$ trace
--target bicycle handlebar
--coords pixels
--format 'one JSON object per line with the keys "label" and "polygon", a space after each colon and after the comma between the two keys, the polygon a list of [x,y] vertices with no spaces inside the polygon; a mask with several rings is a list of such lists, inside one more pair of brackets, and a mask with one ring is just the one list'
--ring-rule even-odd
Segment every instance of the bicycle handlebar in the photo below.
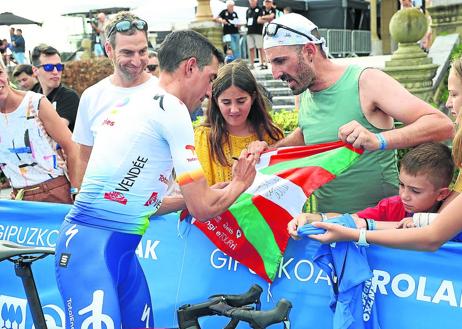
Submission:
{"label": "bicycle handlebar", "polygon": [[255,284],[246,292],[242,294],[232,294],[226,295],[222,294],[210,296],[208,301],[201,303],[192,305],[190,304],[186,304],[180,307],[177,312],[179,328],[182,329],[193,329],[200,328],[198,321],[199,317],[219,314],[210,307],[219,303],[231,305],[235,307],[240,307],[254,303],[260,306],[260,297],[263,290],[261,287]]}
{"label": "bicycle handlebar", "polygon": [[270,325],[281,322],[288,321],[289,314],[292,307],[291,302],[285,299],[281,299],[273,309],[268,311],[261,311],[251,310],[244,308],[236,308],[220,303],[210,306],[210,308],[215,310],[221,314],[229,317],[237,323],[239,321],[244,321],[250,324],[251,328],[258,329],[263,329]]}
{"label": "bicycle handlebar", "polygon": [[[255,284],[246,293],[234,295],[219,294],[210,296],[208,301],[194,305],[186,304],[180,307],[177,312],[179,329],[200,329],[198,318],[203,316],[218,315],[222,315],[230,318],[230,322],[226,325],[225,329],[235,329],[240,320],[246,322],[254,329],[263,329],[275,323],[284,322],[284,328],[290,328],[289,316],[292,306],[291,302],[285,299],[281,299],[273,309],[268,311],[260,311],[260,297],[263,290],[260,286]],[[259,308],[256,309],[250,304],[254,304]]]}
{"label": "bicycle handlebar", "polygon": [[255,284],[245,293],[241,294],[229,294],[223,295],[219,294],[210,296],[209,298],[223,298],[225,303],[233,307],[240,307],[251,304],[256,304],[258,309],[259,305],[261,305],[260,298],[263,290],[259,285]]}

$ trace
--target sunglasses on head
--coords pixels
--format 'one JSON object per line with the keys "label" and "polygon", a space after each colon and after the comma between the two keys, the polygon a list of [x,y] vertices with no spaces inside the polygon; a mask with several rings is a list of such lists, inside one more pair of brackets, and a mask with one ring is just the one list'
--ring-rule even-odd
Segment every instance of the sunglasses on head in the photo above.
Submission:
{"label": "sunglasses on head", "polygon": [[64,67],[64,64],[60,63],[56,64],[44,64],[36,66],[39,68],[41,67],[47,72],[51,72],[56,68],[57,71],[59,72],[63,71]]}
{"label": "sunglasses on head", "polygon": [[264,35],[267,35],[271,37],[275,36],[280,28],[284,29],[291,32],[301,35],[305,37],[309,40],[313,42],[318,43],[321,41],[313,38],[315,37],[311,36],[308,36],[308,35],[291,28],[281,24],[275,23],[270,23],[265,26],[264,31]]}
{"label": "sunglasses on head", "polygon": [[157,69],[158,65],[159,64],[148,64],[147,67],[147,69],[151,72],[155,71]]}
{"label": "sunglasses on head", "polygon": [[140,19],[130,20],[126,19],[118,22],[109,30],[108,35],[108,39],[113,33],[118,32],[125,32],[129,31],[134,28],[141,31],[147,31],[148,27],[148,25],[146,21]]}

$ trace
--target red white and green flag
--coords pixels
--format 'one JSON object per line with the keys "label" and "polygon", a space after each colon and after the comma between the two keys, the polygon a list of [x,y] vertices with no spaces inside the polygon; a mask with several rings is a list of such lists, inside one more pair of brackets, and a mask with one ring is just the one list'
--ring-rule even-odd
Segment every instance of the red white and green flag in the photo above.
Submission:
{"label": "red white and green flag", "polygon": [[340,141],[308,146],[281,148],[266,152],[262,155],[257,168],[257,175],[252,185],[236,201],[226,212],[205,222],[201,222],[197,220],[192,221],[219,249],[236,260],[245,265],[267,281],[272,282],[276,275],[289,239],[287,224],[291,219],[301,213],[304,205],[314,190],[327,183],[346,170],[358,159],[362,152],[348,144]]}

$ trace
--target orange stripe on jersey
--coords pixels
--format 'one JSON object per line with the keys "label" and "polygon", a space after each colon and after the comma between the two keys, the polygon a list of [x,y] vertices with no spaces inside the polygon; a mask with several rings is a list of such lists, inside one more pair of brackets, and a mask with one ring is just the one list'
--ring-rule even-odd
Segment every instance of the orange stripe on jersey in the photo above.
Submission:
{"label": "orange stripe on jersey", "polygon": [[177,182],[180,186],[185,185],[194,181],[196,181],[205,176],[204,175],[202,168],[199,168],[199,169],[192,171],[183,173],[183,174],[177,176],[176,180]]}

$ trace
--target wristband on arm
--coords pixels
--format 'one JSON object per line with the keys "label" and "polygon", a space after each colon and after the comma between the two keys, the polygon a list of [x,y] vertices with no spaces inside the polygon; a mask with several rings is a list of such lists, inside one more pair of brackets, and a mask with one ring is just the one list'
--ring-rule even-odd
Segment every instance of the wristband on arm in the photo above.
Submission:
{"label": "wristband on arm", "polygon": [[387,141],[386,140],[382,134],[383,133],[376,133],[375,135],[379,142],[379,149],[382,150],[382,151],[387,149],[388,145]]}
{"label": "wristband on arm", "polygon": [[367,230],[365,228],[361,228],[359,231],[359,238],[357,242],[356,243],[358,246],[367,247],[369,246],[369,244],[366,239],[366,234]]}
{"label": "wristband on arm", "polygon": [[375,220],[371,219],[365,219],[367,225],[367,229],[370,230],[375,230],[376,228],[376,224]]}
{"label": "wristband on arm", "polygon": [[79,188],[74,187],[70,187],[70,193],[73,200],[75,200],[75,198],[79,192]]}
{"label": "wristband on arm", "polygon": [[422,227],[430,225],[437,216],[439,214],[435,213],[414,213],[413,216],[413,221],[415,226],[418,227]]}

